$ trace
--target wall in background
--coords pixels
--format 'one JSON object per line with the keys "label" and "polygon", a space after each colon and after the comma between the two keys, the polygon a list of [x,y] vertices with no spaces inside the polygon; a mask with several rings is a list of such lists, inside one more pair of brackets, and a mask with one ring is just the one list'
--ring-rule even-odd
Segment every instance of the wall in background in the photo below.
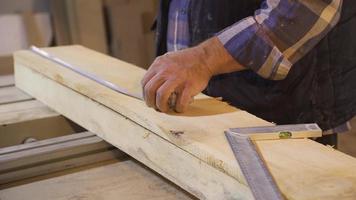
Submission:
{"label": "wall in background", "polygon": [[0,5],[1,3],[0,10],[0,15],[13,13],[16,12],[28,11],[41,12],[49,12],[49,1],[51,0],[0,0]]}

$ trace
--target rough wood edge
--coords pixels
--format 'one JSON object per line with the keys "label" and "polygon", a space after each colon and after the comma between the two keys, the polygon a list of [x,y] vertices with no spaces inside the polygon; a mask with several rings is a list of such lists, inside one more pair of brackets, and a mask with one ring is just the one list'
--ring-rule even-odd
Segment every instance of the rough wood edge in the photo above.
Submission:
{"label": "rough wood edge", "polygon": [[[114,145],[181,187],[201,199],[232,199],[230,198],[252,199],[252,195],[248,187],[238,182],[237,180],[218,170],[194,156],[170,143],[148,130],[127,119],[109,108],[89,99],[82,95],[30,69],[19,64],[15,66],[16,73],[15,77],[17,86],[27,92],[54,109],[61,112],[65,116],[86,128],[90,131],[96,133],[105,140],[109,141]],[[185,166],[177,166],[177,163],[185,163]],[[38,82],[29,86],[28,82]],[[43,95],[42,91],[47,91],[47,95]],[[67,101],[70,95],[71,102]],[[126,130],[118,132],[116,130]],[[220,183],[215,181],[220,179]]]}

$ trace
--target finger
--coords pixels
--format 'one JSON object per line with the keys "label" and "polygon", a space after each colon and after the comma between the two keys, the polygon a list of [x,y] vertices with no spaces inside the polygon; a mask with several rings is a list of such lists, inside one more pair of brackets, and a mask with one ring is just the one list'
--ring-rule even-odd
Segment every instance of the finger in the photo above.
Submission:
{"label": "finger", "polygon": [[175,90],[178,84],[176,81],[166,81],[165,83],[161,85],[161,87],[157,90],[156,97],[156,106],[159,110],[163,112],[167,112],[169,109],[168,101],[169,97]]}
{"label": "finger", "polygon": [[158,68],[163,65],[162,59],[163,61],[162,56],[158,56],[153,62],[146,73],[141,81],[142,88],[144,88],[144,87],[149,81],[157,72],[157,68]]}
{"label": "finger", "polygon": [[156,74],[157,73],[156,70],[153,69],[153,64],[145,74],[141,81],[141,85],[143,89],[145,86]]}
{"label": "finger", "polygon": [[141,81],[142,93],[142,95],[145,101],[145,88],[148,82],[155,76],[156,72],[153,72],[153,69],[152,72],[150,71],[147,72]]}
{"label": "finger", "polygon": [[147,106],[150,107],[157,108],[156,105],[156,94],[159,87],[164,83],[164,79],[158,74],[155,75],[145,86],[144,91],[144,99],[145,101]]}
{"label": "finger", "polygon": [[183,89],[178,97],[175,109],[175,111],[180,113],[185,112],[189,104],[192,103],[193,100],[191,90],[190,88],[186,86]]}

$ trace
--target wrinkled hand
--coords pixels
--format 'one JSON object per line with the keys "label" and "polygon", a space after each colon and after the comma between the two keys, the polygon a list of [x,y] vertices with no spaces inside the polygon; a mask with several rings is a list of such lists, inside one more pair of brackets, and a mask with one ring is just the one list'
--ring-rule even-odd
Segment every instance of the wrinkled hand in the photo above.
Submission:
{"label": "wrinkled hand", "polygon": [[191,48],[183,50],[177,52],[167,53],[164,55],[157,58],[150,67],[148,71],[145,75],[142,82],[144,98],[147,105],[166,113],[169,109],[168,100],[173,91],[177,94],[175,111],[180,112],[184,112],[194,96],[201,92],[207,85],[213,74],[206,65],[205,61],[201,59],[197,48]]}
{"label": "wrinkled hand", "polygon": [[210,78],[214,75],[246,69],[238,63],[232,57],[226,50],[221,43],[216,37],[210,39],[195,47],[179,51],[166,54],[157,58],[150,67],[142,80],[143,95],[147,105],[163,112],[169,111],[168,99],[174,91],[177,95],[175,111],[180,112],[184,112],[190,102],[192,102],[194,96],[201,92],[207,85]]}

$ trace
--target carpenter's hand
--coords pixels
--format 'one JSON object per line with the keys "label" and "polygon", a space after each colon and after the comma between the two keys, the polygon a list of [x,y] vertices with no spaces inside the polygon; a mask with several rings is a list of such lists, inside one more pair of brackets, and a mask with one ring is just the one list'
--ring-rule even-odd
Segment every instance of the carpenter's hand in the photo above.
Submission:
{"label": "carpenter's hand", "polygon": [[202,91],[206,86],[212,75],[212,73],[206,65],[204,60],[199,57],[199,53],[197,48],[189,48],[181,51],[169,53],[159,57],[155,60],[142,80],[144,98],[148,106],[155,108],[163,112],[167,112],[169,110],[168,99],[172,92],[177,92],[176,106],[175,109],[178,112],[183,112],[193,97]]}
{"label": "carpenter's hand", "polygon": [[184,112],[190,102],[192,101],[193,97],[199,93],[207,86],[208,82],[212,76],[218,74],[237,70],[230,70],[231,66],[236,66],[237,63],[234,60],[226,51],[220,42],[217,38],[212,38],[198,46],[175,52],[168,53],[157,58],[150,67],[142,80],[143,95],[147,105],[166,113],[169,109],[168,100],[170,95],[175,91],[177,95],[175,111],[180,112]]}

